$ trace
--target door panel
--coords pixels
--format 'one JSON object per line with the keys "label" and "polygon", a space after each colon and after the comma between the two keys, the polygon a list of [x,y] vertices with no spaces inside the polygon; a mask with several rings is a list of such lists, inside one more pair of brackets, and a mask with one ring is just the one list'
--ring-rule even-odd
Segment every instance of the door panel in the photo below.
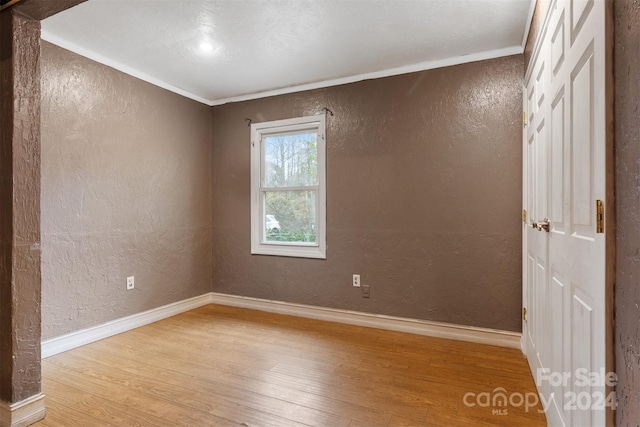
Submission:
{"label": "door panel", "polygon": [[574,0],[570,1],[572,32],[572,40],[576,39],[589,13],[592,9],[594,5],[594,0]]}
{"label": "door panel", "polygon": [[[523,322],[525,351],[535,377],[539,368],[556,375],[569,375],[568,380],[557,383],[546,381],[537,384],[539,391],[548,402],[547,419],[550,425],[605,426],[605,410],[592,405],[605,397],[605,386],[579,380],[579,373],[604,373],[606,348],[605,337],[605,235],[596,231],[596,200],[605,200],[605,149],[606,145],[605,84],[605,4],[603,0],[553,0],[546,18],[540,46],[536,47],[532,61],[527,71],[525,107],[532,118],[524,132],[524,208],[531,214],[524,227],[523,294],[529,318]],[[532,223],[549,216],[549,232],[533,228]]]}
{"label": "door panel", "polygon": [[[526,161],[527,175],[526,179],[527,209],[531,219],[545,217],[547,208],[546,201],[547,170],[545,161],[546,154],[546,117],[540,112],[544,112],[546,85],[548,81],[545,77],[546,69],[544,61],[538,65],[527,89],[528,97],[527,108],[529,108],[530,124],[527,130]],[[535,362],[537,366],[541,366],[542,362],[539,358],[544,357],[542,336],[545,332],[545,317],[539,315],[538,307],[544,306],[546,302],[547,254],[547,241],[530,227],[525,227],[527,244],[526,253],[528,254],[526,267],[528,274],[526,297],[529,313],[524,332],[527,344],[526,349],[528,357]]]}
{"label": "door panel", "polygon": [[561,65],[563,64],[565,56],[565,35],[564,10],[557,18],[552,28],[554,29],[552,38],[551,39],[552,60],[553,74],[556,75]]}
{"label": "door panel", "polygon": [[527,108],[529,119],[532,123],[535,120],[536,112],[535,104],[536,106],[535,97],[535,87],[531,87],[528,92],[527,95]]}
{"label": "door panel", "polygon": [[593,147],[593,44],[587,49],[571,74],[571,144],[572,162],[571,166],[572,172],[571,190],[572,206],[572,230],[578,237],[593,238],[594,231],[593,222]]}
{"label": "door panel", "polygon": [[550,219],[553,224],[552,233],[564,233],[566,229],[564,212],[565,208],[565,140],[564,135],[565,131],[564,120],[565,113],[564,102],[564,87],[562,87],[552,103],[551,107],[552,111],[551,116],[551,148],[550,159],[551,163],[550,174],[550,191],[551,195],[550,204]]}
{"label": "door panel", "polygon": [[538,126],[537,133],[535,140],[535,153],[536,157],[535,162],[535,169],[536,173],[535,180],[535,189],[534,196],[536,208],[535,209],[535,218],[540,219],[547,217],[547,166],[546,133],[546,128],[544,119],[543,118]]}
{"label": "door panel", "polygon": [[[598,370],[594,363],[592,356],[594,352],[593,344],[594,308],[589,296],[583,292],[576,286],[574,286],[571,310],[571,365],[577,367],[581,367],[588,370],[588,372],[597,372]],[[593,421],[592,413],[586,405],[592,403],[594,394],[594,390],[588,383],[583,385],[579,384],[575,381],[571,381],[571,385],[572,397],[576,395],[575,404],[568,408],[572,412],[574,425],[585,426],[591,426]]]}
{"label": "door panel", "polygon": [[[530,286],[529,287],[528,297],[529,305],[528,330],[529,334],[528,335],[531,349],[535,350],[535,340],[536,331],[535,322],[532,321],[532,315],[535,320],[534,313],[538,312],[536,302],[535,269],[536,263],[533,252],[529,251],[528,254],[528,259],[527,268]],[[535,351],[530,354],[535,355]]]}
{"label": "door panel", "polygon": [[[565,366],[566,338],[568,334],[565,325],[569,316],[566,310],[566,295],[568,295],[567,289],[566,280],[561,274],[554,270],[551,275],[550,309],[551,321],[553,332],[551,336],[550,363],[548,367],[551,372],[564,372]],[[565,394],[568,389],[568,384],[560,382],[557,384],[550,384],[551,392],[553,396],[553,407],[548,410],[555,410],[558,415],[559,422],[564,422],[559,415],[565,403]]]}
{"label": "door panel", "polygon": [[545,63],[546,62],[542,61],[539,67],[537,74],[535,87],[536,99],[537,103],[536,107],[536,111],[540,111],[541,108],[545,99],[546,85],[546,76]]}

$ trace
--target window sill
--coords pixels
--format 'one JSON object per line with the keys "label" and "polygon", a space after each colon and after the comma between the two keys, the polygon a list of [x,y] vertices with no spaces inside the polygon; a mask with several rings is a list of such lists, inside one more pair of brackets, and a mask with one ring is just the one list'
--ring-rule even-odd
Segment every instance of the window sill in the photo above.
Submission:
{"label": "window sill", "polygon": [[318,246],[302,246],[286,245],[262,244],[252,248],[251,253],[253,255],[262,255],[279,256],[317,259],[326,259],[326,252]]}

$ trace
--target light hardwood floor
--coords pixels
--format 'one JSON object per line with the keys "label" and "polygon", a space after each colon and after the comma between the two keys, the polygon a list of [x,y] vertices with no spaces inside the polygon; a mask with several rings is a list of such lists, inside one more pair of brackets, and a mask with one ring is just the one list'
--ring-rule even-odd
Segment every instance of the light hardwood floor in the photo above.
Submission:
{"label": "light hardwood floor", "polygon": [[[35,426],[250,426],[270,426],[279,427],[309,425],[334,427],[423,426],[544,426],[546,421],[539,405],[526,411],[523,407],[468,407],[463,401],[466,393],[493,393],[498,386],[504,388],[508,397],[512,393],[535,393],[535,386],[524,358],[518,350],[420,336],[214,305],[210,305],[43,360],[43,390],[46,395],[47,418]],[[492,409],[507,410],[507,415],[492,414]],[[477,399],[468,397],[467,402],[477,403]]]}

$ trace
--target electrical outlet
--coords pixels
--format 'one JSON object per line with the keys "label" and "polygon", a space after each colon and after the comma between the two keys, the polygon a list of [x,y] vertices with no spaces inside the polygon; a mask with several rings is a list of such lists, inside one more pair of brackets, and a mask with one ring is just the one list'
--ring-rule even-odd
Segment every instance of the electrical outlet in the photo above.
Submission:
{"label": "electrical outlet", "polygon": [[370,286],[368,285],[363,285],[362,288],[362,297],[365,298],[370,298]]}
{"label": "electrical outlet", "polygon": [[360,275],[356,274],[354,274],[353,277],[353,282],[352,282],[354,287],[360,287]]}
{"label": "electrical outlet", "polygon": [[134,276],[129,276],[128,278],[127,276],[126,288],[127,290],[131,290],[135,288]]}

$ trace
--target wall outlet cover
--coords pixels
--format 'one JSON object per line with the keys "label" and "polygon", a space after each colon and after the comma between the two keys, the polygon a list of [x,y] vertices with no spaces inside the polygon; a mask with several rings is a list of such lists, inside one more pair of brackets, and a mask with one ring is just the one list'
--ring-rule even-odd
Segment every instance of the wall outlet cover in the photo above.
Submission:
{"label": "wall outlet cover", "polygon": [[362,294],[363,298],[369,298],[370,296],[370,286],[368,285],[363,285],[362,288]]}
{"label": "wall outlet cover", "polygon": [[354,287],[359,287],[361,286],[360,281],[360,275],[358,274],[354,274],[353,277],[352,283]]}

